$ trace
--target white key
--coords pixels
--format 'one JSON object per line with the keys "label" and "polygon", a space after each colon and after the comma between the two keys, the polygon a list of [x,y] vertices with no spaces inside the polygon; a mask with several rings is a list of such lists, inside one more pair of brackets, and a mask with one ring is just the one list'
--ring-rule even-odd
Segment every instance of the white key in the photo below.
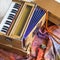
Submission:
{"label": "white key", "polygon": [[12,2],[10,8],[9,7],[8,11],[5,16],[1,23],[0,28],[0,32],[2,32],[6,33],[8,30],[13,20],[15,15],[16,15],[16,13],[18,10],[20,6],[20,5],[14,2]]}
{"label": "white key", "polygon": [[[12,2],[10,7],[7,12],[0,25],[0,32],[3,32],[1,31],[3,26],[5,26],[5,25],[9,27],[10,26],[5,24],[6,20],[8,20],[7,17],[8,19],[9,14],[11,14],[11,11],[15,4],[15,2]],[[15,14],[14,13],[14,15],[15,15]],[[11,21],[11,22],[12,22],[13,21]],[[9,21],[10,21],[10,20],[9,20]]]}

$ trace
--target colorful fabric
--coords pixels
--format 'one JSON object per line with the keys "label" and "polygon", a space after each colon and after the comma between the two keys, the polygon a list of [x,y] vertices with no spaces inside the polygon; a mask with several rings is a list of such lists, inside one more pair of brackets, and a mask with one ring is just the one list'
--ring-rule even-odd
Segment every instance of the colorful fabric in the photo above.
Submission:
{"label": "colorful fabric", "polygon": [[[56,37],[49,35],[49,41],[47,46],[46,51],[44,56],[45,60],[60,60],[60,44],[58,44],[55,40],[55,39],[59,42],[60,42],[59,39],[56,38]],[[49,27],[49,30],[51,30],[53,34],[57,36],[58,37],[60,37],[60,28],[54,25],[54,26]]]}
{"label": "colorful fabric", "polygon": [[[38,59],[42,57],[40,55],[42,55],[43,56],[44,55],[44,52],[46,48],[47,42],[48,42],[48,34],[47,31],[44,30],[44,32],[41,31],[41,29],[37,28],[34,33],[35,35],[34,35],[34,38],[32,43],[32,46],[31,46],[31,54],[33,57],[37,57],[37,59]],[[38,56],[37,56],[37,53],[38,53]],[[40,49],[38,49],[39,47]],[[39,52],[38,51],[39,50]],[[39,53],[40,53],[40,54]],[[42,54],[43,53],[43,54]],[[39,56],[40,56],[40,57]],[[41,60],[41,59],[40,60]]]}
{"label": "colorful fabric", "polygon": [[21,56],[14,53],[8,52],[2,49],[0,49],[0,60],[21,60],[25,59]]}

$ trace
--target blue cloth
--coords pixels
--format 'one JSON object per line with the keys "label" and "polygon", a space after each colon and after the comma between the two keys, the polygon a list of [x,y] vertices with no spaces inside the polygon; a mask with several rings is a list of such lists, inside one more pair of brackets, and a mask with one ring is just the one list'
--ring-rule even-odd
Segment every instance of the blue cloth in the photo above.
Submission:
{"label": "blue cloth", "polygon": [[45,10],[44,10],[37,6],[34,12],[29,24],[27,29],[24,35],[23,36],[24,39],[27,37],[32,30],[42,17],[45,13]]}

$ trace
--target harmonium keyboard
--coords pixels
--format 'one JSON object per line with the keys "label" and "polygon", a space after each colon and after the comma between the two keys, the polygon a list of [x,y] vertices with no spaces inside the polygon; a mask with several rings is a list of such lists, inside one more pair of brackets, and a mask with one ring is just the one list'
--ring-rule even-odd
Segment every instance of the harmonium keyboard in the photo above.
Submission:
{"label": "harmonium keyboard", "polygon": [[10,6],[6,14],[2,20],[1,24],[0,25],[0,43],[3,45],[13,47],[19,50],[22,49],[23,49],[24,45],[26,44],[27,45],[32,42],[32,34],[35,29],[38,25],[39,24],[42,22],[41,26],[44,24],[46,15],[46,11],[42,8],[40,7],[36,4],[31,2],[19,1],[13,1]]}

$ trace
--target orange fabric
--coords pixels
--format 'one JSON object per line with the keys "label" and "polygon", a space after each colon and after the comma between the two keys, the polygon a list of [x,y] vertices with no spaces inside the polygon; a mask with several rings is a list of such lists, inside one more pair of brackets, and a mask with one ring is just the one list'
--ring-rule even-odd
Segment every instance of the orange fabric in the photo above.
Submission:
{"label": "orange fabric", "polygon": [[10,59],[13,60],[17,60],[12,56],[10,56]]}
{"label": "orange fabric", "polygon": [[10,53],[10,59],[12,60],[16,60],[13,54],[14,53]]}
{"label": "orange fabric", "polygon": [[43,60],[44,52],[44,50],[40,48],[38,48],[39,52],[38,51],[37,59],[35,60]]}
{"label": "orange fabric", "polygon": [[[53,31],[48,28],[48,12],[46,12],[46,29],[49,34],[53,37],[53,36],[60,40],[60,37],[58,37],[51,32]],[[58,41],[54,39],[59,45],[60,43],[59,41],[58,43]]]}

